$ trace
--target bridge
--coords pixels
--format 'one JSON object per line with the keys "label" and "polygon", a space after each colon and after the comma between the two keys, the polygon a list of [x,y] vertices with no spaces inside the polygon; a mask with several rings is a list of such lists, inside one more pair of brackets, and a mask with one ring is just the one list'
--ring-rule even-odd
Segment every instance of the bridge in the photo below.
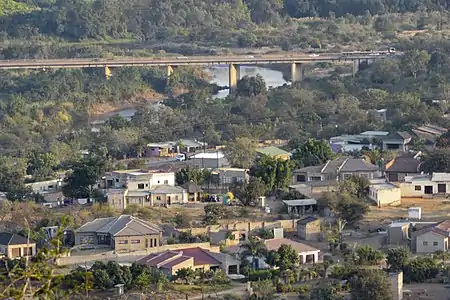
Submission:
{"label": "bridge", "polygon": [[353,62],[353,74],[357,73],[360,63],[364,61],[368,63],[375,59],[380,59],[390,57],[395,54],[384,51],[379,52],[355,52],[333,53],[309,54],[287,54],[261,55],[205,56],[151,57],[127,57],[107,59],[100,58],[88,59],[90,58],[74,59],[49,59],[27,60],[0,60],[0,69],[6,70],[11,69],[38,69],[61,68],[104,68],[106,77],[111,77],[111,68],[122,67],[141,67],[146,66],[157,67],[166,66],[168,78],[173,72],[173,68],[177,66],[182,66],[195,65],[206,66],[229,65],[229,84],[230,90],[234,90],[240,77],[240,65],[247,65],[270,64],[291,64],[291,81],[295,82],[303,80],[304,74],[304,64],[322,62]]}

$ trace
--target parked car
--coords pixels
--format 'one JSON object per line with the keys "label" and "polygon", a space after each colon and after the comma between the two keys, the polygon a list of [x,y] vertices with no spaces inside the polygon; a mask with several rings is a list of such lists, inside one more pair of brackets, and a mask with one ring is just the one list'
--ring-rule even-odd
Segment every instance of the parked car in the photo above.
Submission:
{"label": "parked car", "polygon": [[175,157],[176,161],[181,162],[181,161],[185,161],[186,159],[186,154],[182,153],[178,153]]}

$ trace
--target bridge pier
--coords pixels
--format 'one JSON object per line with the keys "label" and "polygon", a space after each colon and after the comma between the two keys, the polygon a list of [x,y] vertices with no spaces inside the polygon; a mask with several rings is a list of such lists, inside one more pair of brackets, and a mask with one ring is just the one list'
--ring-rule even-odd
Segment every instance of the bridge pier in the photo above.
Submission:
{"label": "bridge pier", "polygon": [[104,71],[104,72],[106,79],[109,79],[112,75],[110,68],[107,66],[105,66]]}
{"label": "bridge pier", "polygon": [[300,63],[294,63],[291,63],[291,82],[293,83],[301,81],[303,81],[304,75],[304,65]]}
{"label": "bridge pier", "polygon": [[355,59],[357,60],[353,60],[353,65],[352,74],[354,78],[359,70],[360,62],[360,60],[359,59]]}
{"label": "bridge pier", "polygon": [[240,80],[240,65],[236,64],[229,64],[229,86],[230,94],[234,93],[236,90],[238,80]]}
{"label": "bridge pier", "polygon": [[174,71],[172,66],[171,65],[167,65],[167,77],[170,77],[172,75]]}

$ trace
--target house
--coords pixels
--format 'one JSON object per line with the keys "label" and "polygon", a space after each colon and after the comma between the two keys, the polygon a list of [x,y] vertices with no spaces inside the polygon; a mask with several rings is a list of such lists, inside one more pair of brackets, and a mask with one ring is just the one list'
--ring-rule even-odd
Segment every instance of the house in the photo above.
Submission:
{"label": "house", "polygon": [[318,181],[340,181],[349,179],[352,176],[364,177],[368,179],[373,179],[379,175],[378,167],[362,159],[341,157],[336,159],[327,161],[326,163],[318,166],[312,166],[294,170],[293,175],[293,185]]}
{"label": "house", "polygon": [[177,153],[184,152],[189,153],[197,151],[202,149],[206,147],[206,143],[201,142],[196,140],[188,139],[181,139],[177,141],[168,141],[160,143],[151,143],[147,144],[144,150],[145,156],[149,157],[168,156],[172,153]]}
{"label": "house", "polygon": [[[298,253],[300,260],[300,264],[311,264],[319,262],[319,254],[320,250],[311,246],[298,242],[285,238],[277,238],[273,239],[265,240],[264,243],[266,246],[268,251],[276,251],[283,245],[289,245]],[[232,254],[239,257],[242,251],[242,247],[240,245],[236,245],[225,248],[225,252]],[[269,268],[269,265],[267,265],[264,258],[256,258],[258,268],[261,269]],[[246,257],[250,262],[254,258],[250,257]]]}
{"label": "house", "polygon": [[331,138],[330,139],[331,148],[336,152],[341,152],[360,151],[364,148],[372,149],[375,147],[381,147],[382,150],[397,150],[405,152],[407,151],[407,146],[411,139],[412,138],[410,134],[406,132],[398,132],[392,133],[381,131],[367,131],[357,135],[343,135]]}
{"label": "house", "polygon": [[307,217],[297,221],[296,226],[297,224],[297,236],[301,239],[309,241],[318,241],[321,237],[321,224],[320,219],[310,216]]}
{"label": "house", "polygon": [[287,205],[287,210],[288,214],[298,214],[303,215],[307,213],[312,213],[316,211],[317,211],[317,200],[315,199],[298,199],[296,200],[282,200],[282,202],[286,207]]}
{"label": "house", "polygon": [[217,152],[204,152],[196,154],[193,155],[189,157],[190,162],[192,166],[200,168],[218,168],[231,166],[223,153],[219,151],[215,151]]}
{"label": "house", "polygon": [[196,202],[201,200],[201,195],[202,189],[194,183],[192,181],[189,181],[180,186],[187,192],[188,196],[188,202]]}
{"label": "house", "polygon": [[382,122],[386,122],[387,120],[387,109],[369,109],[367,112],[372,118],[378,121]]}
{"label": "house", "polygon": [[162,229],[158,226],[129,215],[122,215],[118,217],[98,218],[85,224],[75,231],[75,245],[80,248],[108,248],[118,252],[127,252],[144,250],[159,247],[162,240]]}
{"label": "house", "polygon": [[388,182],[378,182],[369,185],[369,190],[368,197],[375,202],[378,207],[389,205],[399,205],[401,202],[401,189],[395,185]]}
{"label": "house", "polygon": [[107,189],[127,188],[127,189],[132,191],[143,190],[151,190],[154,186],[163,185],[168,185],[175,186],[175,172],[162,172],[159,170],[146,170],[136,169],[134,170],[118,170],[106,173],[105,177],[103,179],[106,190]]}
{"label": "house", "polygon": [[285,238],[280,239],[275,239],[265,240],[265,244],[269,252],[270,251],[277,251],[281,245],[290,245],[298,254],[300,258],[300,264],[311,264],[319,262],[319,254],[320,250],[308,245],[301,243]]}
{"label": "house", "polygon": [[187,202],[187,193],[183,188],[175,186],[175,172],[162,172],[158,170],[120,170],[107,173],[104,179],[107,187],[107,201],[109,205],[118,210],[124,209],[129,205],[137,205],[141,207],[164,206],[176,204],[182,204]]}
{"label": "house", "polygon": [[12,233],[6,232],[0,232],[0,256],[4,256],[11,259],[19,258],[29,256],[34,256],[36,253],[36,244],[32,241],[20,235]]}
{"label": "house", "polygon": [[425,145],[429,145],[430,146],[434,145],[436,141],[440,136],[448,131],[447,129],[442,127],[430,124],[425,124],[427,125],[418,126],[411,130],[415,136],[425,141]]}
{"label": "house", "polygon": [[290,190],[295,190],[309,198],[313,198],[316,196],[320,196],[322,193],[327,192],[332,192],[338,190],[339,186],[339,182],[335,180],[327,180],[323,181],[314,181],[306,183],[291,185],[287,188]]}
{"label": "house", "polygon": [[433,195],[440,195],[444,196],[447,195],[450,188],[450,173],[434,173],[431,175],[425,175],[405,176],[405,182],[398,183],[401,190],[401,197],[433,197]]}
{"label": "house", "polygon": [[153,253],[148,255],[137,261],[138,264],[143,264],[156,269],[162,272],[167,276],[174,276],[179,269],[186,268],[197,270],[211,271],[222,270],[227,274],[239,274],[239,269],[240,261],[225,253],[217,253],[197,247],[191,248],[163,251],[165,252]]}
{"label": "house", "polygon": [[285,160],[289,160],[291,156],[292,155],[288,152],[277,147],[273,146],[267,146],[269,147],[265,147],[256,149],[256,153],[259,155],[263,155],[271,157],[277,159]]}
{"label": "house", "polygon": [[386,165],[385,169],[386,179],[391,182],[404,182],[406,176],[416,175],[420,174],[420,166],[421,162],[420,159],[421,151],[416,153],[406,153],[395,158],[390,161]]}
{"label": "house", "polygon": [[438,223],[427,226],[422,229],[412,233],[412,242],[415,246],[413,250],[417,253],[435,253],[436,251],[440,251],[447,252],[450,233],[450,221],[446,220]]}
{"label": "house", "polygon": [[412,136],[407,132],[398,132],[390,134],[389,135],[382,139],[382,149],[383,151],[392,150],[398,150],[404,152],[406,152],[408,149],[407,145],[409,144],[412,138]]}
{"label": "house", "polygon": [[55,193],[61,191],[63,179],[54,179],[52,180],[36,182],[35,182],[24,184],[26,185],[24,186],[29,188],[35,193],[45,194],[46,193]]}

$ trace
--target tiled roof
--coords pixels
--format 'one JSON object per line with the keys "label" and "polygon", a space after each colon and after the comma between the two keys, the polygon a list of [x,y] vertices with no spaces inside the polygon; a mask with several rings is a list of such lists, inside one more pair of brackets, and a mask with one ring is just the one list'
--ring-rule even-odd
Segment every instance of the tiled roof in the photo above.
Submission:
{"label": "tiled roof", "polygon": [[216,264],[220,264],[220,261],[213,257],[210,253],[210,252],[204,249],[197,247],[195,248],[180,249],[177,251],[181,251],[184,256],[194,257],[194,265],[201,265],[208,264],[212,265]]}
{"label": "tiled roof", "polygon": [[390,162],[388,163],[386,168],[386,172],[392,172],[411,173],[418,173],[419,169],[420,161],[416,159],[413,157],[402,156],[400,157],[395,158]]}
{"label": "tiled roof", "polygon": [[138,262],[141,263],[145,264],[152,267],[156,267],[160,264],[163,263],[168,260],[173,259],[177,257],[181,257],[181,255],[179,252],[171,251],[167,251],[155,254],[151,254],[139,260]]}
{"label": "tiled roof", "polygon": [[151,234],[158,234],[163,230],[158,226],[129,215],[122,215],[118,217],[104,218],[99,218],[85,224],[79,228],[76,232],[81,233],[91,233],[89,232],[106,233],[110,234],[113,236],[121,236],[126,235],[137,236]]}
{"label": "tiled roof", "polygon": [[378,167],[362,159],[360,159],[348,158],[343,164],[340,170],[342,172],[355,172],[362,171],[373,172],[378,170]]}
{"label": "tiled roof", "polygon": [[160,265],[160,268],[169,269],[179,264],[187,261],[193,258],[186,256],[182,256],[177,258],[176,258],[166,263],[162,263],[164,264]]}
{"label": "tiled roof", "polygon": [[202,189],[197,185],[191,181],[189,182],[187,182],[180,186],[184,189],[187,190],[188,193],[197,193],[202,192]]}
{"label": "tiled roof", "polygon": [[269,251],[273,250],[276,251],[280,248],[282,244],[293,246],[291,247],[299,253],[306,252],[320,251],[320,250],[305,244],[301,243],[289,239],[283,238],[279,238],[281,239],[274,239],[266,240],[265,243],[266,246]]}
{"label": "tiled roof", "polygon": [[34,242],[30,240],[30,241],[26,238],[20,235],[19,235],[12,233],[3,232],[1,233],[0,234],[0,245],[19,245],[23,244],[34,243]]}
{"label": "tiled roof", "polygon": [[177,194],[182,193],[185,191],[182,187],[166,185],[158,185],[160,186],[156,186],[149,191],[150,193],[155,194]]}
{"label": "tiled roof", "polygon": [[444,233],[448,236],[450,235],[450,220],[446,220],[439,223],[434,226],[434,229],[436,229]]}

